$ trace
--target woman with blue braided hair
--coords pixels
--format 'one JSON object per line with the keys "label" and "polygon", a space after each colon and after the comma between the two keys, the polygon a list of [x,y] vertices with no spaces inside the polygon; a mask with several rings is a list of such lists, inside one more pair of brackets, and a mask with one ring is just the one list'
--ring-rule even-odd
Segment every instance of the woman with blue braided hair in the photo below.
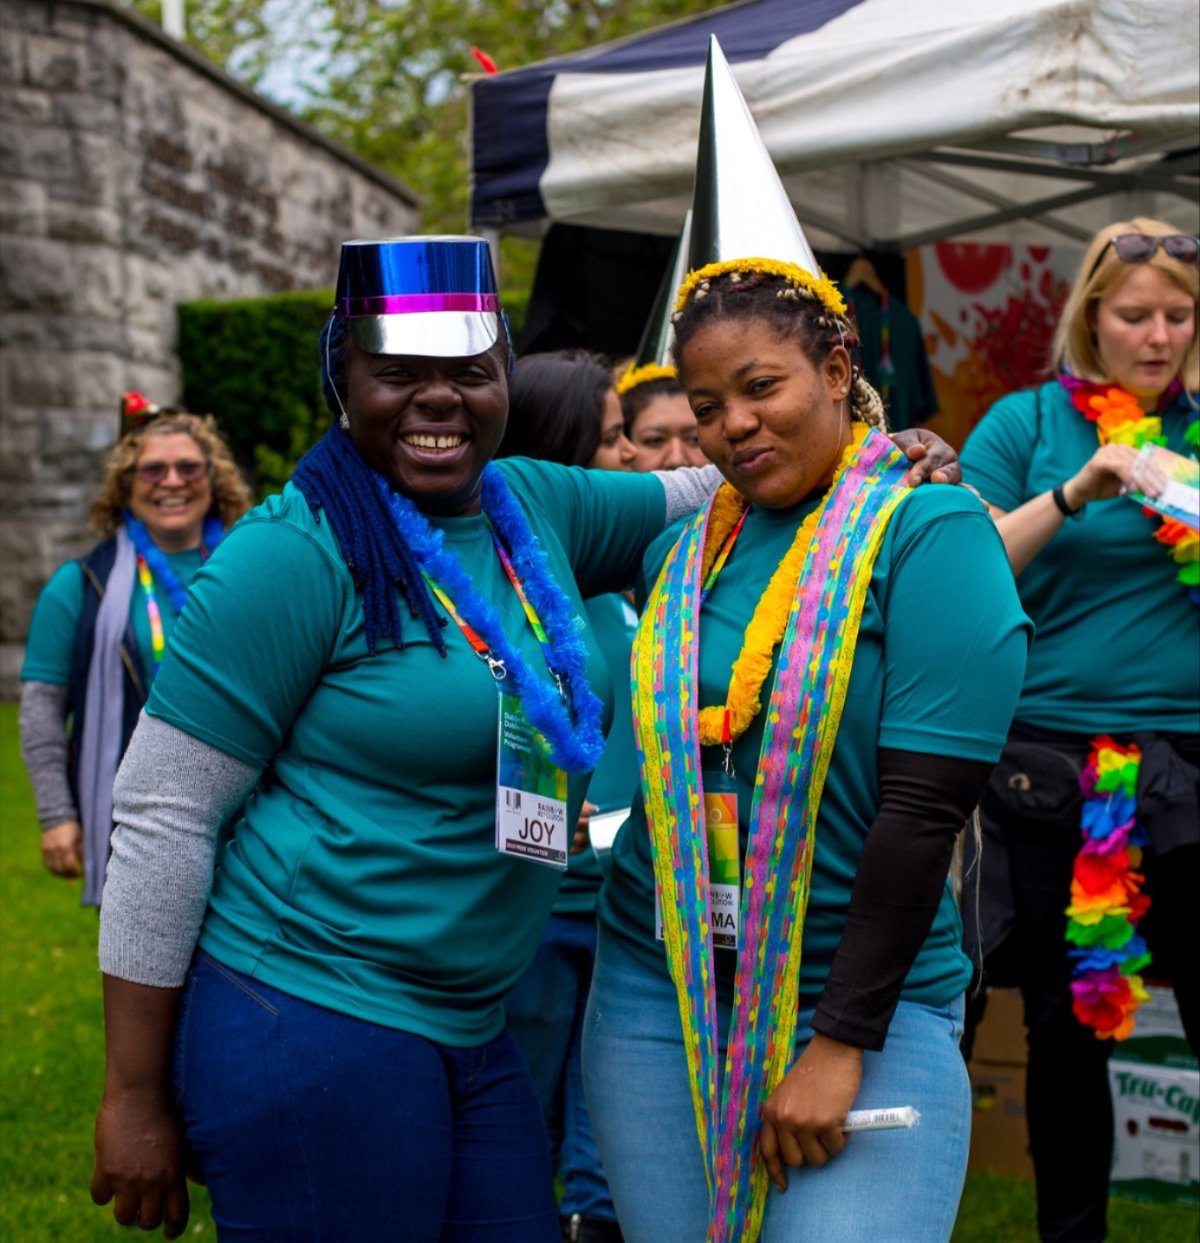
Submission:
{"label": "woman with blue braided hair", "polygon": [[518,458],[491,464],[505,432],[512,353],[483,240],[417,237],[344,244],[334,311],[320,344],[334,426],[298,466],[292,483],[241,521],[196,587],[116,782],[114,842],[100,927],[108,1052],[90,1192],[122,1222],[179,1235],[187,1220],[186,1168],[207,1181],[221,1239],[551,1241],[559,1234],[544,1131],[532,1082],[504,1025],[503,998],[530,963],[553,901],[586,782],[600,755],[611,709],[609,678],[582,600],[630,583],[646,547],[672,517],[697,506],[707,493],[704,478],[587,471]]}
{"label": "woman with blue braided hair", "polygon": [[41,592],[30,625],[22,672],[20,731],[22,752],[36,799],[43,858],[48,871],[70,880],[84,875],[83,904],[99,906],[111,830],[111,794],[114,776],[186,598],[188,584],[228,527],[250,507],[252,497],[212,419],[176,410],[163,410],[131,392],[122,401],[123,434],[109,454],[100,491],[91,507],[91,525],[104,539],[89,552],[60,566]]}

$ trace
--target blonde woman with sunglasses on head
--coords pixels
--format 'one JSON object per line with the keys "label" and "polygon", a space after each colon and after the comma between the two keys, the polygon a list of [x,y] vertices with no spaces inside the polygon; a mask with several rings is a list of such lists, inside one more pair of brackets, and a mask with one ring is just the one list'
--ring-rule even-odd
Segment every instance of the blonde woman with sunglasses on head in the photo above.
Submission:
{"label": "blonde woman with sunglasses on head", "polygon": [[211,418],[158,407],[132,392],[122,402],[124,433],[109,455],[101,488],[90,509],[91,526],[104,538],[85,555],[62,564],[41,592],[31,622],[23,667],[20,724],[22,753],[36,798],[43,858],[48,871],[68,879],[85,876],[83,904],[98,906],[108,854],[113,780],[193,576],[224,533],[250,506],[252,498]]}
{"label": "blonde woman with sunglasses on head", "polygon": [[[1145,453],[1171,450],[1179,476],[1194,470],[1198,452],[1197,239],[1161,221],[1141,218],[1109,226],[1093,237],[1066,305],[1053,347],[1054,380],[1000,400],[984,417],[963,449],[964,475],[989,504],[1013,564],[1023,605],[1037,629],[1010,741],[983,799],[981,938],[985,980],[1021,985],[1029,1040],[1027,1109],[1037,1182],[1039,1230],[1042,1240],[1098,1240],[1104,1237],[1113,1126],[1106,1060],[1135,1024],[1144,973],[1173,981],[1190,1044],[1200,1045],[1194,965],[1186,960],[1200,860],[1200,627],[1199,538],[1193,525],[1122,498],[1127,491],[1157,497],[1165,476],[1145,466]],[[1071,1101],[1070,1138],[1062,1131],[1062,1101]]]}

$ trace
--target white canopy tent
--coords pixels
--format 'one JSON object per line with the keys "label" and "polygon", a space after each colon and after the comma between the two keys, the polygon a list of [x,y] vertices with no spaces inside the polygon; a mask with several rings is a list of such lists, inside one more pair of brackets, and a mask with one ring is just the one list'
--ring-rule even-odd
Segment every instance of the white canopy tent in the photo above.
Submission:
{"label": "white canopy tent", "polygon": [[823,249],[892,251],[951,237],[976,241],[1078,244],[1107,221],[1140,213],[1164,216],[1185,230],[1200,232],[1200,4],[1195,0],[983,0],[960,6],[937,0],[749,0],[631,39],[474,81],[472,89],[472,225],[479,230],[539,233],[555,222],[659,234],[676,234],[690,201],[707,36],[716,33],[813,244]]}

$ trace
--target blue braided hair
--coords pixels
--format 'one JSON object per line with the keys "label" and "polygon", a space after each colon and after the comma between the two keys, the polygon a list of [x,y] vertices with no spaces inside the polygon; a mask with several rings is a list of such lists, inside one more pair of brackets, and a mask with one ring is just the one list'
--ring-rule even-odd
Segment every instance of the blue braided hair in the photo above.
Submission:
{"label": "blue braided hair", "polygon": [[402,617],[397,592],[404,600],[412,617],[421,619],[431,641],[444,657],[446,652],[441,619],[435,609],[415,556],[399,534],[387,502],[368,467],[336,420],[342,405],[337,394],[345,391],[348,336],[343,318],[333,314],[322,329],[319,339],[323,393],[335,420],[323,437],[298,463],[291,480],[304,495],[318,522],[323,510],[355,582],[362,592],[367,649],[374,656],[380,636],[392,639],[399,648],[403,646]]}

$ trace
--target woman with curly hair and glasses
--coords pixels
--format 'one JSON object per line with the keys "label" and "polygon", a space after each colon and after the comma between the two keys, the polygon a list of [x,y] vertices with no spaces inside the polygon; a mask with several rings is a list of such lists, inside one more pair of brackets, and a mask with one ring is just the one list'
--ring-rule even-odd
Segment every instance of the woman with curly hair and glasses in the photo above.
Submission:
{"label": "woman with curly hair and glasses", "polygon": [[248,509],[253,499],[212,419],[178,410],[162,411],[133,392],[122,403],[126,420],[140,417],[111,450],[100,490],[89,511],[91,526],[103,539],[86,554],[61,565],[43,589],[33,613],[22,672],[20,727],[22,752],[36,798],[44,863],[51,872],[68,879],[85,875],[83,903],[98,906],[108,854],[113,779],[186,596],[188,584],[226,529]]}

